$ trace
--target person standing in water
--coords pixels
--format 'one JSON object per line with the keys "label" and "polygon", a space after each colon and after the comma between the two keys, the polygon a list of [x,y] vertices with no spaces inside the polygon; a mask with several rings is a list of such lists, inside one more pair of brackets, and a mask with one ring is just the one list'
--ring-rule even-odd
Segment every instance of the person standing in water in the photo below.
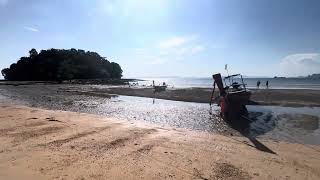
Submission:
{"label": "person standing in water", "polygon": [[268,90],[269,83],[267,79],[266,83],[266,87]]}
{"label": "person standing in water", "polygon": [[259,90],[260,83],[261,83],[259,79],[257,82],[257,87]]}

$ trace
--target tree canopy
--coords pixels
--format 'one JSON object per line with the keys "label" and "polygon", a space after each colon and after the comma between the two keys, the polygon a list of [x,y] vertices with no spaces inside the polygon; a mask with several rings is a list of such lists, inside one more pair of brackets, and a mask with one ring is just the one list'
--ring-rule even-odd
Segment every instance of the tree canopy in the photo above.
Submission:
{"label": "tree canopy", "polygon": [[17,62],[12,64],[9,68],[6,68],[1,71],[2,74],[6,80],[32,81],[37,80],[54,80],[62,81],[60,80],[79,79],[89,79],[110,78],[117,79],[122,77],[122,70],[119,64],[113,62],[109,62],[106,58],[102,57],[97,53],[88,51],[72,49],[64,50],[66,49],[57,49],[41,50],[39,54],[36,49],[31,49],[29,52],[29,57],[21,57]]}

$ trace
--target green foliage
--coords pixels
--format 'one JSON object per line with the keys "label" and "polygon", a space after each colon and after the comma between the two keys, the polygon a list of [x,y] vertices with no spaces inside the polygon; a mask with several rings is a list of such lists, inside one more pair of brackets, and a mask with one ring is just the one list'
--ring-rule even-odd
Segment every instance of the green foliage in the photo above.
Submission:
{"label": "green foliage", "polygon": [[54,80],[83,79],[92,79],[109,78],[113,78],[117,79],[122,77],[122,70],[119,64],[113,62],[109,62],[106,58],[102,57],[97,53],[88,51],[72,49],[68,50],[62,49],[55,49],[43,50],[39,53],[34,49],[29,50],[29,57],[21,57],[19,61],[16,63],[11,64],[10,68],[6,68],[1,71],[2,74],[6,80]]}

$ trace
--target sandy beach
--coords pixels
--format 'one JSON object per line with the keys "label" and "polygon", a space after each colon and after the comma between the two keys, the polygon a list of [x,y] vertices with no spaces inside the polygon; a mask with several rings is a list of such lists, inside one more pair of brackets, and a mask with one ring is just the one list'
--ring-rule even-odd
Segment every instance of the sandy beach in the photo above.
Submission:
{"label": "sandy beach", "polygon": [[108,0],[78,1],[0,0],[1,27],[0,34],[0,148],[0,180],[181,180],[320,180],[320,22],[320,1],[225,1],[203,0],[199,1],[141,0]]}
{"label": "sandy beach", "polygon": [[147,124],[135,123],[107,118],[101,116],[72,112],[46,110],[22,106],[1,104],[0,109],[0,144],[0,179],[319,179],[320,161],[319,157],[320,147],[261,140],[256,139],[266,147],[258,148],[254,143],[243,137],[230,137],[209,133],[169,128],[161,128]]}
{"label": "sandy beach", "polygon": [[[207,98],[211,89],[199,88],[171,89],[154,95],[152,88],[138,87],[83,85],[70,85],[38,84],[36,85],[0,86],[0,165],[0,179],[320,179],[320,148],[318,139],[319,115],[313,107],[319,105],[317,97],[320,92],[312,90],[253,90],[253,98],[256,104],[273,104],[278,105],[266,111],[256,106],[250,107],[250,117],[256,117],[257,121],[252,127],[253,134],[249,136],[240,133],[229,127],[217,117],[209,115],[208,110]],[[312,106],[308,109],[302,108],[289,108],[285,106],[301,107]],[[281,106],[284,110],[274,114],[277,108]],[[160,100],[169,99],[178,101]]]}
{"label": "sandy beach", "polygon": [[[209,102],[211,89],[198,88],[170,89],[164,92],[154,94],[152,88],[140,87],[93,85],[57,84],[51,84],[42,83],[30,85],[6,85],[0,86],[0,102],[11,103],[52,110],[60,110],[101,115],[105,117],[121,119],[134,122],[139,120],[165,127],[185,128],[187,129],[204,131],[226,135],[231,134],[238,134],[224,122],[209,114]],[[253,90],[252,96],[254,105],[248,106],[249,112],[249,119],[255,123],[248,124],[250,135],[286,141],[313,144],[317,145],[320,144],[318,131],[319,127],[320,112],[318,98],[320,91],[312,90],[276,90],[272,89],[268,90]],[[217,115],[220,108],[215,104],[213,109]],[[293,141],[286,137],[294,137]],[[285,133],[285,136],[278,134]]]}

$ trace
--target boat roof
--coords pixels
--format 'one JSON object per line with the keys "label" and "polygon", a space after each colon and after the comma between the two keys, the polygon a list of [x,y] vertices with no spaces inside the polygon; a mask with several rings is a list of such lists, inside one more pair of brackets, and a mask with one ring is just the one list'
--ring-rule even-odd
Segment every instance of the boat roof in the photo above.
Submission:
{"label": "boat roof", "polygon": [[225,79],[237,76],[238,76],[242,74],[234,74],[232,75],[231,75],[224,77]]}

